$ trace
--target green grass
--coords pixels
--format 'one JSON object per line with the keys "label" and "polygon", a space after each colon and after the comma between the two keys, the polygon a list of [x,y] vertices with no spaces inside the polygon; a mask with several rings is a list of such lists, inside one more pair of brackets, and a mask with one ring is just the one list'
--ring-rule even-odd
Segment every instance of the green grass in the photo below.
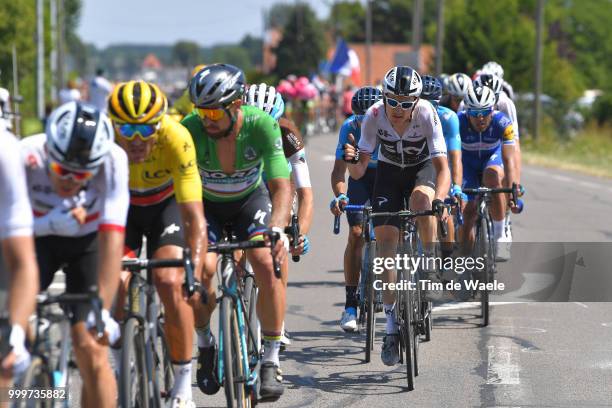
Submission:
{"label": "green grass", "polygon": [[571,170],[602,177],[612,178],[612,127],[599,127],[592,125],[587,127],[573,138],[564,140],[549,134],[536,141],[532,140],[521,140],[521,147],[523,162],[527,164],[534,164],[547,167]]}
{"label": "green grass", "polygon": [[22,125],[21,133],[24,137],[43,132],[44,130],[42,124],[40,120],[34,117],[27,117],[22,120]]}

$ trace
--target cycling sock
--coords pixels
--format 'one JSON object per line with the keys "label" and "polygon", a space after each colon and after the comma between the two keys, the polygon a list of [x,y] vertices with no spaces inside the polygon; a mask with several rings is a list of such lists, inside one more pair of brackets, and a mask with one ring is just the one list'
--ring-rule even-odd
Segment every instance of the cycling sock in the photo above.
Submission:
{"label": "cycling sock", "polygon": [[113,357],[114,361],[114,368],[116,372],[119,372],[121,363],[121,358],[122,350],[119,346],[118,348],[110,347],[111,353]]}
{"label": "cycling sock", "polygon": [[500,220],[502,221],[493,221],[494,238],[497,240],[503,236],[505,236],[504,229],[504,220]]}
{"label": "cycling sock", "polygon": [[188,400],[192,400],[192,390],[191,385],[192,375],[191,373],[192,369],[192,365],[190,360],[185,362],[179,362],[173,363],[174,375],[174,385],[172,389],[171,396],[173,398],[177,398],[177,397]]}
{"label": "cycling sock", "polygon": [[396,334],[398,333],[398,329],[397,324],[395,319],[394,308],[395,304],[384,304],[384,310],[386,317],[386,333],[389,334]]}
{"label": "cycling sock", "polygon": [[262,361],[265,362],[270,362],[274,363],[278,367],[280,367],[279,357],[279,353],[281,344],[280,337],[281,339],[280,333],[263,333],[264,347],[264,355]]}
{"label": "cycling sock", "polygon": [[196,328],[197,339],[198,347],[201,348],[207,348],[213,346],[215,342],[214,336],[212,334],[210,330],[210,324],[208,324],[202,328]]}
{"label": "cycling sock", "polygon": [[355,308],[358,306],[357,291],[357,286],[347,286],[349,285],[345,286],[346,295],[345,302],[345,309],[352,308],[350,307]]}

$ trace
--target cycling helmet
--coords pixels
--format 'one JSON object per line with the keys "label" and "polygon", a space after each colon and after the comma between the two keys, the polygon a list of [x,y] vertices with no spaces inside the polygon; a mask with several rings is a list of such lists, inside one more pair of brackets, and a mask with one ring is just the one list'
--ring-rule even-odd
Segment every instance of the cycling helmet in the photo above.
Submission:
{"label": "cycling helmet", "polygon": [[440,82],[442,86],[443,93],[447,93],[448,86],[448,82],[450,77],[448,74],[444,73],[443,73],[439,75],[438,79]]}
{"label": "cycling helmet", "polygon": [[351,107],[354,115],[363,115],[368,109],[371,106],[381,99],[382,99],[382,93],[379,89],[372,87],[367,86],[361,88],[356,91],[352,97],[351,102]]}
{"label": "cycling helmet", "polygon": [[422,82],[421,77],[416,70],[408,66],[397,66],[387,71],[383,80],[383,91],[385,94],[389,94],[401,96],[420,96],[422,89]]}
{"label": "cycling helmet", "polygon": [[191,80],[189,86],[189,93],[191,102],[197,107],[202,108],[223,108],[236,100],[241,98],[244,92],[245,84],[245,77],[243,71],[233,65],[227,64],[214,64],[206,67],[196,73]]}
{"label": "cycling helmet", "polygon": [[503,79],[504,73],[502,66],[498,63],[494,61],[490,61],[483,65],[482,70],[484,73],[488,73],[493,74],[497,76],[501,79]]}
{"label": "cycling helmet", "polygon": [[248,105],[256,106],[270,115],[277,121],[282,115],[284,111],[284,102],[281,95],[273,86],[269,86],[264,83],[250,85],[244,97],[244,102]]}
{"label": "cycling helmet", "polygon": [[106,115],[93,106],[88,104],[73,101],[62,105],[53,111],[48,118],[46,129],[46,148],[51,159],[75,170],[96,170],[103,162],[113,143],[114,134],[110,120]]}
{"label": "cycling helmet", "polygon": [[115,86],[108,100],[108,113],[112,120],[119,123],[144,124],[154,124],[159,122],[167,111],[168,104],[166,96],[156,84],[139,80],[120,83]]}
{"label": "cycling helmet", "polygon": [[495,95],[492,89],[486,86],[482,86],[477,88],[471,87],[468,91],[464,99],[465,104],[467,109],[484,109],[493,108],[496,102]]}
{"label": "cycling helmet", "polygon": [[493,74],[484,73],[482,74],[474,80],[473,85],[476,89],[476,87],[486,86],[492,89],[495,95],[498,96],[502,90],[502,80],[497,76]]}
{"label": "cycling helmet", "polygon": [[448,93],[454,96],[463,98],[471,87],[472,83],[470,77],[463,73],[455,73],[449,78],[448,85]]}
{"label": "cycling helmet", "polygon": [[442,93],[442,85],[440,81],[435,77],[427,75],[422,76],[423,88],[421,95],[422,98],[433,102],[437,102],[441,99]]}

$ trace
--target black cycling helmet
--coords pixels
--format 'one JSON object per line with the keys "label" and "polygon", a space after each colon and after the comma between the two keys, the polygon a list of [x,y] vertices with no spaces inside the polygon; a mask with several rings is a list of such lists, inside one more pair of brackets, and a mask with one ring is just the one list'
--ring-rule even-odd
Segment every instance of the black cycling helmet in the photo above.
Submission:
{"label": "black cycling helmet", "polygon": [[354,115],[363,115],[367,111],[369,107],[376,103],[378,101],[382,99],[382,92],[378,89],[374,87],[367,86],[359,89],[355,92],[352,98],[351,103],[351,107]]}
{"label": "black cycling helmet", "polygon": [[442,85],[440,81],[436,77],[428,75],[424,75],[422,78],[423,88],[420,96],[424,99],[435,102],[439,102],[441,98],[442,94]]}
{"label": "black cycling helmet", "polygon": [[245,77],[243,71],[233,65],[227,64],[214,64],[205,67],[198,71],[192,78],[189,85],[189,94],[191,102],[197,107],[202,108],[224,108],[233,101],[241,98],[245,90]]}
{"label": "black cycling helmet", "polygon": [[416,70],[408,66],[397,66],[390,69],[385,75],[383,82],[383,92],[386,94],[390,94],[400,96],[414,96],[419,97],[422,89],[422,82],[421,77]]}

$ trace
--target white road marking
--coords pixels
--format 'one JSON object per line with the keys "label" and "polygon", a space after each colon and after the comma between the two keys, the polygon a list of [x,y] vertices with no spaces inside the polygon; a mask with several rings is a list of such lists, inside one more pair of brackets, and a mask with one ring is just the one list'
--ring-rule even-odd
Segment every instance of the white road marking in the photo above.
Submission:
{"label": "white road marking", "polygon": [[[458,310],[472,308],[480,308],[480,302],[459,302],[457,303],[449,303],[433,307],[433,312],[437,311]],[[490,302],[490,306],[496,306],[514,304],[520,304],[526,302]]]}
{"label": "white road marking", "polygon": [[324,155],[320,158],[324,161],[334,161],[336,160],[336,156],[334,155]]}
{"label": "white road marking", "polygon": [[580,306],[584,308],[588,308],[589,307],[585,304],[581,302],[574,302],[575,304]]}
{"label": "white road marking", "polygon": [[551,174],[551,173],[531,168],[524,168],[523,173],[529,173],[540,176],[554,179],[560,181],[565,182],[569,182],[577,184],[586,187],[599,190],[601,191],[604,190],[612,192],[612,187],[609,185],[592,182],[581,180],[572,177],[556,174]]}
{"label": "white road marking", "polygon": [[497,337],[495,340],[495,345],[488,345],[488,363],[487,384],[498,385],[516,385],[520,384],[519,348],[512,340],[506,337]]}
{"label": "white road marking", "polygon": [[612,322],[607,322],[605,323],[600,324],[604,327],[612,327]]}

